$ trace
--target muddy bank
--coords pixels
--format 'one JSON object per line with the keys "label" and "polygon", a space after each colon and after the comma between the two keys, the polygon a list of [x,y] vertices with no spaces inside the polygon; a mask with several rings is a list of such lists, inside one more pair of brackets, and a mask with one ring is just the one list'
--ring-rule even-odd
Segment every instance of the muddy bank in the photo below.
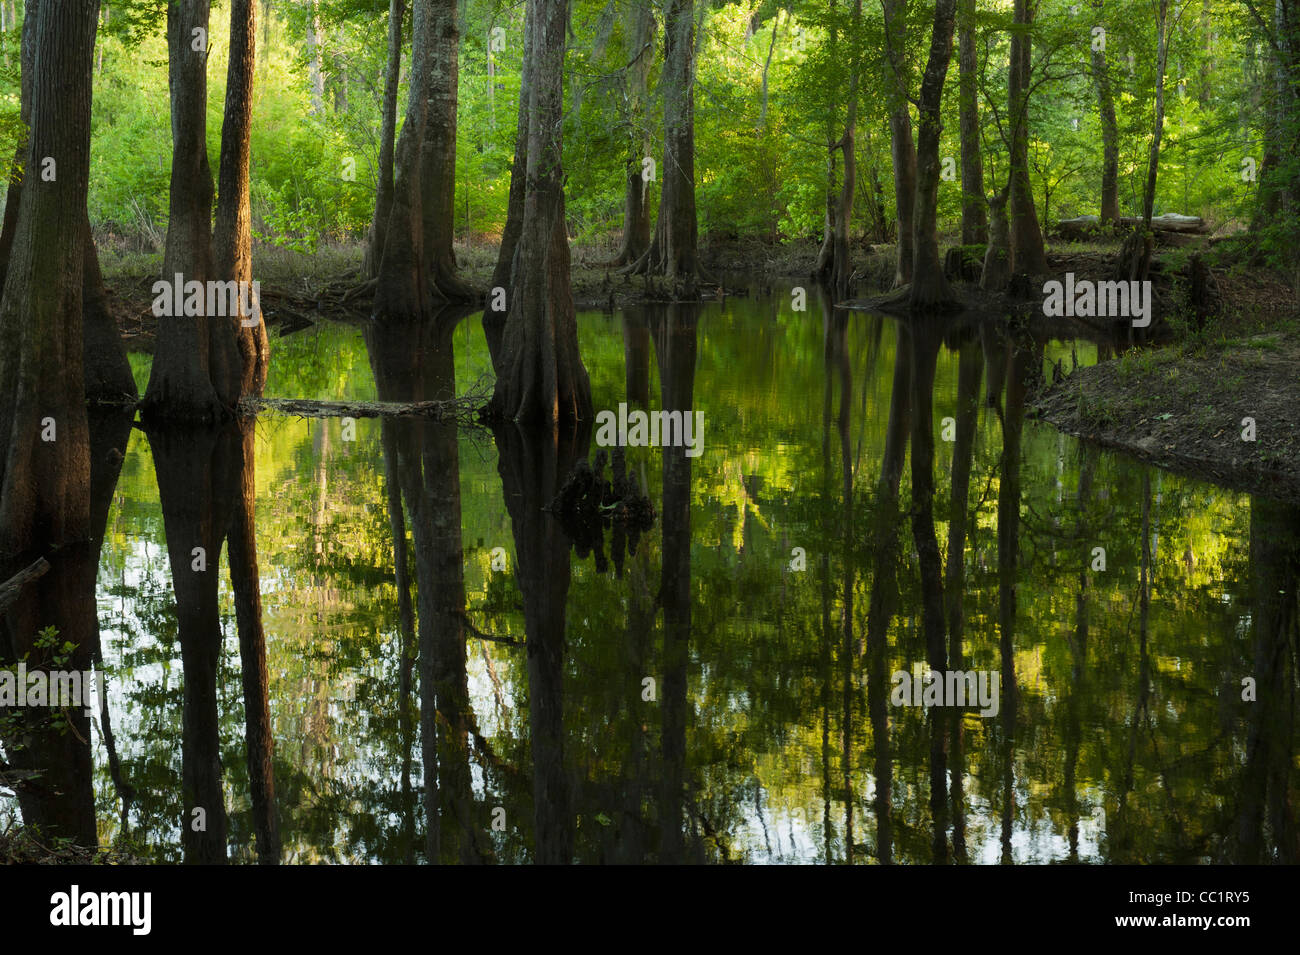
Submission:
{"label": "muddy bank", "polygon": [[1291,330],[1216,344],[1128,352],[1111,361],[1079,370],[1033,397],[1028,406],[1031,414],[1074,436],[1122,451],[1162,468],[1211,481],[1225,487],[1300,504],[1300,335]]}

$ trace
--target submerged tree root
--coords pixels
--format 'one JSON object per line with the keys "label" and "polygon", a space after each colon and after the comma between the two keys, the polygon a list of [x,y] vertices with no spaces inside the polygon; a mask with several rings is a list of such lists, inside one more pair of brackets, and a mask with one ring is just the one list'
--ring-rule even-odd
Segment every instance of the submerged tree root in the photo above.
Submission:
{"label": "submerged tree root", "polygon": [[[621,580],[625,556],[635,556],[641,534],[653,527],[656,515],[653,505],[636,480],[627,476],[625,450],[620,446],[613,451],[613,481],[605,480],[606,450],[597,451],[593,467],[583,460],[576,464],[555,498],[545,509],[556,516],[580,559],[593,552],[597,571],[604,574],[611,558],[617,575]],[[607,559],[604,551],[604,531],[611,529],[611,553]]]}

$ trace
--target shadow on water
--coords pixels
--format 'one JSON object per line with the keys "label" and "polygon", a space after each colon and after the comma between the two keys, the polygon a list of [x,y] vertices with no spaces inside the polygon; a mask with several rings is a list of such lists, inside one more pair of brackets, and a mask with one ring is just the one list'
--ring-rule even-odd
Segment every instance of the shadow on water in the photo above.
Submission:
{"label": "shadow on water", "polygon": [[[466,429],[433,418],[299,419],[271,416],[215,432],[131,432],[130,420],[93,426],[92,542],[51,555],[51,568],[5,615],[4,663],[52,658],[35,636],[49,625],[74,644],[69,666],[106,669],[109,691],[94,723],[74,710],[61,727],[33,707],[3,712],[0,814],[89,845],[127,841],[160,861],[1009,863],[1034,862],[1283,862],[1296,860],[1294,724],[1300,512],[1158,471],[1025,420],[1026,397],[1047,374],[1107,358],[1116,344],[1000,320],[910,320],[837,310],[814,294],[809,312],[792,312],[788,297],[582,315],[578,330],[599,410],[665,423],[703,413],[703,443],[630,427],[618,450],[592,424],[575,433]],[[449,310],[419,325],[316,329],[279,339],[270,395],[418,402],[461,394],[490,368],[478,316]],[[576,531],[559,499],[578,479],[590,519]],[[627,521],[629,503],[645,499],[639,523]]]}

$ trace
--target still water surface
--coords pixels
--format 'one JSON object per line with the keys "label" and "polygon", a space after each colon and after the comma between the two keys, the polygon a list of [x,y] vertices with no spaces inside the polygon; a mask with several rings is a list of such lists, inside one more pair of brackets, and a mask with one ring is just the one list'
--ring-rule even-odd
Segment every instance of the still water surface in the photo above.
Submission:
{"label": "still water surface", "polygon": [[[157,861],[256,860],[260,851],[285,862],[667,861],[968,863],[1294,861],[1296,769],[1289,698],[1294,691],[1296,511],[1093,450],[1023,416],[1023,385],[1039,369],[1095,362],[1108,346],[1009,333],[1005,323],[912,325],[858,312],[790,311],[788,297],[579,315],[580,340],[597,407],[702,410],[704,450],[627,448],[626,473],[654,505],[654,526],[636,536],[609,526],[596,549],[577,547],[546,511],[575,461],[599,449],[423,420],[260,417],[255,429],[255,537],[267,674],[265,690],[245,685],[234,595],[223,547],[215,612],[187,590],[178,616],[173,567],[189,567],[190,532],[239,480],[200,489],[223,455],[221,442],[178,441],[159,462],[147,434],[132,430],[108,514],[96,589],[114,752],[94,734],[93,805],[101,845],[127,834]],[[491,369],[478,316],[380,332],[326,323],[274,341],[268,396],[403,400],[462,394]],[[997,713],[897,704],[891,675],[927,663],[1000,677]],[[269,773],[245,730],[265,705],[275,752]],[[932,467],[907,456],[927,432],[933,441]],[[182,834],[204,804],[208,834]],[[1243,678],[1254,678],[1260,699],[1243,702]],[[132,356],[142,386],[149,358]]]}

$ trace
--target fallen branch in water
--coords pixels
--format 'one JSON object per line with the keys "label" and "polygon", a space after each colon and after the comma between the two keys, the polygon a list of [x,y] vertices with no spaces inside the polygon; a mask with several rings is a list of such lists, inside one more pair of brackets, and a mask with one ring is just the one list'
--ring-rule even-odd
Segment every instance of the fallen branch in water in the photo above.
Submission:
{"label": "fallen branch in water", "polygon": [[450,399],[407,402],[367,401],[361,400],[326,401],[303,399],[246,397],[241,402],[241,409],[248,414],[271,412],[302,417],[340,417],[363,418],[390,417],[419,417],[441,422],[454,421],[463,424],[475,424],[491,397],[491,387],[481,378],[467,393]]}

